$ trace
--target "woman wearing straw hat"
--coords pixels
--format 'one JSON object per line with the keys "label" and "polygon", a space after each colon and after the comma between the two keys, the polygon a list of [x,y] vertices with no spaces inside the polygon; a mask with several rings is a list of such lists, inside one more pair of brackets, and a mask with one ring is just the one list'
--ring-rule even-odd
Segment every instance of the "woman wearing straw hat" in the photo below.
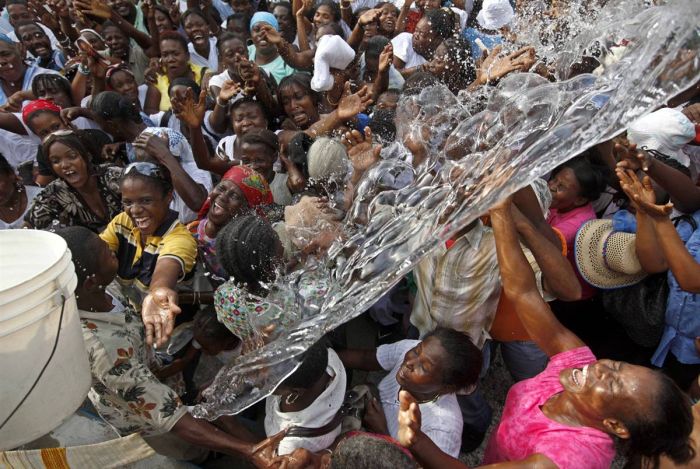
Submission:
{"label": "woman wearing straw hat", "polygon": [[[531,337],[551,358],[545,371],[533,378],[516,384],[510,389],[499,425],[493,433],[485,454],[484,464],[501,463],[493,467],[592,468],[609,468],[615,454],[615,443],[628,454],[642,455],[658,465],[659,456],[666,455],[677,464],[685,464],[695,456],[689,438],[693,428],[693,418],[689,398],[664,374],[644,367],[608,360],[598,360],[579,338],[557,320],[538,292],[535,279],[520,246],[511,211],[510,201],[490,210],[504,292],[515,304],[518,315]],[[447,469],[465,467],[463,463],[444,454],[420,430],[420,411],[411,395],[404,391],[400,395],[399,431],[398,438],[401,444],[410,448],[423,467]]]}
{"label": "woman wearing straw hat", "polygon": [[648,272],[663,272],[668,270],[669,293],[666,310],[664,332],[659,345],[652,359],[654,366],[663,366],[682,388],[687,389],[700,372],[700,352],[697,345],[700,341],[700,299],[696,293],[700,293],[700,227],[700,211],[696,211],[690,221],[681,221],[676,228],[669,217],[674,204],[657,205],[651,179],[646,175],[640,183],[634,171],[618,167],[616,172],[623,189],[637,209],[637,241],[636,252],[643,268]]}

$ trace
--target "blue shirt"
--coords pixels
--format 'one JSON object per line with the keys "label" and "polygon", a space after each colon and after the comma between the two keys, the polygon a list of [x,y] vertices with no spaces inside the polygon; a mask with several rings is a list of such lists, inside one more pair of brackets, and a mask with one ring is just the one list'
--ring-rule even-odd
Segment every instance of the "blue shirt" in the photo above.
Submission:
{"label": "blue shirt", "polygon": [[481,40],[486,48],[490,50],[504,41],[500,35],[489,35],[479,31],[474,28],[467,27],[463,32],[464,39],[468,41],[471,47],[471,52],[472,56],[475,61],[481,58],[482,54],[481,48],[477,45],[476,40],[477,38]]}
{"label": "blue shirt", "polygon": [[[680,363],[689,364],[700,364],[700,356],[695,347],[695,338],[700,336],[700,295],[682,290],[673,274],[669,269],[668,273],[669,293],[665,318],[665,328],[659,345],[652,359],[652,364],[659,367],[663,365],[668,353],[672,353]],[[692,216],[698,226],[695,230],[688,221],[682,221],[677,225],[677,230],[687,249],[696,262],[700,263],[700,211],[696,211]]]}

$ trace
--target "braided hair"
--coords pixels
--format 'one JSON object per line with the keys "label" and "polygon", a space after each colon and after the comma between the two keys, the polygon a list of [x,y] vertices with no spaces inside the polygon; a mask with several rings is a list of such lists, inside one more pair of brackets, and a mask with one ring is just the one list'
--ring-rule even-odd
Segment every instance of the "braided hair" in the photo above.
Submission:
{"label": "braided hair", "polygon": [[237,283],[245,284],[254,289],[262,282],[268,282],[274,280],[275,262],[275,256],[280,240],[273,227],[259,216],[249,215],[236,217],[219,232],[216,239],[216,246],[217,256],[222,266],[226,271]]}

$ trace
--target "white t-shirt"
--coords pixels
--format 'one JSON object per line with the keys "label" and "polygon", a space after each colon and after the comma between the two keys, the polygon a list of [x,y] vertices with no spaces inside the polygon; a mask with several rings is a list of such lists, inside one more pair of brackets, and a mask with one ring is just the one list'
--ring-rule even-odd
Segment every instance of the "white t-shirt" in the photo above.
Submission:
{"label": "white t-shirt", "polygon": [[[346,374],[343,364],[335,351],[328,348],[328,364],[326,371],[332,378],[327,387],[311,405],[298,412],[280,412],[281,396],[271,395],[266,399],[266,406],[265,427],[266,435],[271,436],[285,429],[295,426],[318,428],[328,424],[336,415],[343,403],[346,389]],[[341,429],[341,423],[336,429],[324,435],[316,437],[285,437],[280,443],[278,449],[278,455],[288,454],[299,448],[305,448],[310,451],[317,452],[327,448],[333,443],[340,433]]]}
{"label": "white t-shirt", "polygon": [[24,211],[18,219],[11,223],[6,222],[0,218],[0,230],[11,229],[18,229],[23,227],[24,221],[24,217],[31,207],[33,199],[41,192],[42,188],[35,186],[24,186],[27,197],[27,205]]}
{"label": "white t-shirt", "polygon": [[[444,452],[454,457],[458,457],[461,445],[461,439],[463,424],[462,415],[455,394],[447,394],[439,397],[436,401],[419,405],[422,417],[421,430]],[[383,345],[378,348],[376,358],[383,369],[389,371],[388,375],[379,383],[378,388],[390,435],[396,439],[398,434],[398,418],[399,406],[398,395],[400,386],[396,379],[396,375],[402,365],[406,353],[422,341],[416,340],[404,340],[391,344]]]}
{"label": "white t-shirt", "polygon": [[217,38],[213,36],[209,38],[210,47],[209,56],[205,58],[196,51],[192,42],[188,42],[188,49],[190,53],[190,62],[201,67],[208,67],[212,71],[218,71],[218,61]]}
{"label": "white t-shirt", "polygon": [[411,68],[419,66],[428,62],[425,58],[414,50],[412,45],[413,39],[412,33],[404,32],[393,38],[391,42],[393,46],[394,55],[405,63],[405,68]]}

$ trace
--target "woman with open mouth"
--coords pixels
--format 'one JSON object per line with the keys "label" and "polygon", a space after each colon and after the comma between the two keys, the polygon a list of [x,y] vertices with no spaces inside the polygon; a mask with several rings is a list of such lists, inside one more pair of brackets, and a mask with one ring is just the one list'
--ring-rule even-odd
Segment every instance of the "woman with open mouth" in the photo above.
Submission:
{"label": "woman with open mouth", "polygon": [[100,236],[117,256],[119,262],[117,281],[136,309],[140,309],[145,297],[150,296],[143,309],[144,321],[148,327],[147,314],[158,316],[163,302],[174,311],[178,304],[177,285],[192,271],[197,253],[196,242],[184,225],[178,221],[178,213],[168,208],[173,196],[173,184],[168,168],[159,164],[148,162],[135,162],[125,167],[121,181],[121,203],[123,210],[115,216]]}
{"label": "woman with open mouth", "polygon": [[203,67],[207,67],[214,72],[218,71],[218,61],[217,38],[211,35],[211,30],[207,21],[203,16],[201,12],[197,10],[189,9],[183,15],[181,21],[185,32],[189,40],[188,47],[191,63]]}
{"label": "woman with open mouth", "polygon": [[[617,448],[626,456],[643,457],[650,461],[649,467],[659,467],[659,457],[666,456],[680,467],[695,457],[690,438],[693,427],[693,416],[689,399],[667,375],[649,368],[611,360],[598,360],[584,343],[558,321],[538,291],[534,274],[521,248],[518,233],[536,233],[536,228],[528,222],[516,224],[512,204],[507,200],[490,211],[504,293],[512,302],[520,320],[531,338],[551,358],[547,368],[537,376],[517,383],[509,391],[500,423],[492,434],[484,456],[484,467],[515,467],[607,469],[611,467]],[[463,463],[441,452],[426,436],[420,427],[420,411],[413,396],[402,392],[399,437],[400,443],[409,448],[425,468],[455,469],[466,467]],[[530,246],[544,254],[549,243],[540,235],[542,243],[530,242]]]}
{"label": "woman with open mouth", "polygon": [[260,174],[247,166],[234,166],[223,175],[222,179],[210,193],[200,212],[197,220],[189,224],[188,228],[197,240],[198,248],[205,265],[206,270],[210,275],[210,280],[215,287],[224,282],[228,276],[221,265],[216,256],[215,242],[217,235],[222,228],[234,218],[254,212],[265,218],[267,210],[273,206],[272,194],[266,181]]}
{"label": "woman with open mouth", "polygon": [[49,135],[42,145],[42,151],[55,177],[35,199],[25,218],[26,225],[32,228],[43,229],[72,226],[83,226],[99,233],[121,210],[121,200],[119,182],[123,168],[109,164],[93,165],[91,157],[82,136],[71,129],[57,131]]}

